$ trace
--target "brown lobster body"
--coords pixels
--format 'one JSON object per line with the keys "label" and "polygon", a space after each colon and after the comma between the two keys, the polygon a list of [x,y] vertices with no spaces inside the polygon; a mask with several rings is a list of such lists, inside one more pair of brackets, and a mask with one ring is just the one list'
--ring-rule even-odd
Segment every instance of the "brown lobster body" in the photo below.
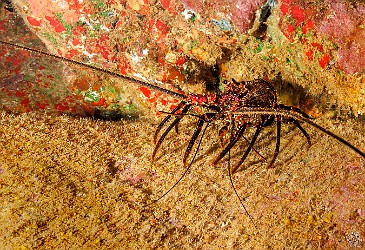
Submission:
{"label": "brown lobster body", "polygon": [[[157,130],[154,137],[156,145],[152,158],[154,158],[158,149],[171,129],[178,124],[184,115],[193,115],[190,111],[192,107],[198,106],[203,110],[202,114],[195,114],[199,119],[195,131],[190,140],[184,155],[183,162],[186,167],[187,161],[194,144],[202,130],[204,123],[210,123],[214,121],[219,121],[223,126],[219,129],[219,133],[222,144],[225,144],[225,148],[217,155],[212,164],[218,163],[227,153],[242,137],[245,130],[250,127],[255,127],[256,131],[244,154],[238,162],[229,170],[232,174],[239,168],[253,148],[255,142],[263,127],[270,126],[276,120],[277,128],[277,141],[274,156],[267,166],[268,168],[272,166],[279,152],[281,122],[293,123],[300,129],[310,143],[309,136],[301,126],[298,121],[292,118],[280,115],[270,114],[244,114],[243,109],[253,109],[257,108],[271,110],[280,110],[294,112],[305,118],[309,118],[306,114],[297,108],[283,105],[278,103],[275,89],[270,83],[262,79],[251,81],[236,82],[233,78],[230,82],[224,81],[225,88],[224,92],[220,94],[211,94],[205,95],[193,94],[188,96],[187,101],[183,101],[162,121]],[[175,119],[167,128],[157,141],[158,134],[165,124],[174,115]],[[224,142],[223,138],[230,132],[229,141]]]}

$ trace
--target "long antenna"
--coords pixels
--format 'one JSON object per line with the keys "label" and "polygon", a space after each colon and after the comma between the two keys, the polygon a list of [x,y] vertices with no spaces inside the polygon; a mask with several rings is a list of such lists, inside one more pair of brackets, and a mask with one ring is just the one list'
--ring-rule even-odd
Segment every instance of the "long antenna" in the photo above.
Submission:
{"label": "long antenna", "polygon": [[56,59],[62,61],[70,63],[76,65],[89,68],[102,73],[115,77],[124,79],[134,83],[140,86],[141,86],[167,94],[179,99],[187,99],[186,95],[182,94],[172,91],[166,89],[149,83],[132,77],[113,72],[111,72],[102,68],[100,68],[96,66],[86,64],[75,60],[64,58],[64,57],[53,54],[46,52],[34,49],[23,46],[0,40],[0,44],[2,44],[18,48],[23,50],[32,52],[38,54],[45,55]]}

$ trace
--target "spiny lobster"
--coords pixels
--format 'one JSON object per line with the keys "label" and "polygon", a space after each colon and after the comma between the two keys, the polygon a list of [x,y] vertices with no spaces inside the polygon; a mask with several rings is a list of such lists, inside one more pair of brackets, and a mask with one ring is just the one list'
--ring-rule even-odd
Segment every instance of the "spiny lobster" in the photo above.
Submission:
{"label": "spiny lobster", "polygon": [[[243,135],[246,129],[254,126],[256,130],[245,152],[235,165],[229,168],[229,176],[236,172],[246,159],[251,150],[255,150],[254,145],[262,129],[272,125],[276,122],[276,144],[274,153],[272,158],[266,168],[272,167],[279,153],[280,143],[281,124],[284,122],[294,124],[306,138],[310,145],[310,137],[300,123],[306,123],[312,126],[337,140],[357,153],[365,159],[365,153],[347,141],[312,121],[305,113],[296,107],[288,106],[278,103],[276,91],[270,83],[261,79],[259,80],[238,82],[233,79],[230,81],[224,81],[224,91],[220,93],[201,95],[203,94],[188,94],[178,93],[158,86],[145,81],[136,79],[132,77],[108,71],[104,69],[77,61],[4,41],[0,41],[0,44],[11,46],[20,49],[43,55],[49,56],[62,61],[92,69],[118,78],[122,78],[136,84],[181,100],[177,107],[170,112],[161,112],[168,114],[158,126],[154,136],[155,147],[151,158],[154,159],[158,150],[166,138],[173,128],[177,128],[181,120],[186,116],[192,116],[198,118],[196,126],[183,156],[183,166],[187,166],[186,170],[179,180],[162,196],[158,200],[165,196],[183,177],[189,169],[195,158],[196,152],[192,160],[187,164],[191,151],[197,140],[200,134],[202,134],[196,151],[198,151],[200,143],[209,124],[220,120],[222,125],[219,130],[220,139],[225,146],[215,158],[212,163],[217,164],[235,145],[242,138],[246,139]],[[230,132],[229,139],[224,142],[224,137]],[[201,111],[199,112],[191,112],[197,108]],[[203,128],[204,124],[208,124]]]}

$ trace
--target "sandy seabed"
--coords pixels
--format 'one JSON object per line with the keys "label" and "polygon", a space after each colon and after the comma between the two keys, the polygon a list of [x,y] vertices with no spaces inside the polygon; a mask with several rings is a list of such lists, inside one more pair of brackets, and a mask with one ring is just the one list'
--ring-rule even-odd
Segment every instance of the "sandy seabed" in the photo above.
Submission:
{"label": "sandy seabed", "polygon": [[[283,126],[281,151],[273,169],[266,170],[266,165],[254,152],[244,164],[244,168],[233,176],[235,185],[253,222],[242,208],[229,182],[226,158],[214,167],[210,162],[220,149],[214,126],[205,135],[195,161],[186,177],[162,199],[148,207],[149,201],[156,199],[169,189],[183,174],[182,157],[194,125],[188,121],[182,125],[178,135],[173,130],[153,162],[150,158],[154,148],[152,140],[158,121],[148,116],[115,122],[31,112],[18,115],[0,111],[0,249],[227,249],[345,249],[364,247],[365,227],[365,160],[343,145],[307,125],[303,125],[311,136],[313,146],[309,147],[299,130],[289,125]],[[323,118],[315,121],[365,151],[365,122],[327,120]],[[254,148],[268,159],[272,155],[275,144],[275,126],[262,133]],[[245,143],[243,139],[242,145],[231,153],[232,163],[243,153]]]}

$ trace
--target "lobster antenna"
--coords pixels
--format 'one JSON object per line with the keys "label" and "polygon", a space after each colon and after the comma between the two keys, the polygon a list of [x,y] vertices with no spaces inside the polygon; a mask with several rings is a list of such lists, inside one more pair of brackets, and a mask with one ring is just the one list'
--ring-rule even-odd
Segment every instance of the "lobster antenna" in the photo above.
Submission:
{"label": "lobster antenna", "polygon": [[317,124],[314,122],[309,118],[304,117],[300,114],[285,110],[279,109],[256,108],[255,108],[243,108],[238,111],[233,113],[235,114],[248,115],[280,115],[282,116],[291,118],[307,123],[312,126],[318,129],[324,133],[332,137],[346,146],[350,148],[357,153],[362,157],[365,159],[365,153],[361,151],[353,145],[344,139],[330,131]]}
{"label": "lobster antenna", "polygon": [[253,218],[252,217],[249,213],[244,204],[243,201],[239,195],[234,185],[231,172],[230,165],[230,149],[228,152],[228,171],[230,183],[235,193],[235,194],[244,210],[247,215],[254,226],[256,228],[257,228]]}
{"label": "lobster antenna", "polygon": [[[228,169],[227,167],[230,183],[235,193],[235,194],[244,210],[247,215],[251,221],[255,228],[256,228],[256,225],[251,215],[250,215],[243,202],[244,199],[245,201],[245,198],[242,200],[239,195],[234,185],[232,177],[231,169],[230,158],[231,148],[229,148],[228,151]],[[235,124],[233,116],[231,119],[231,125],[232,123],[231,130],[230,143],[233,143],[235,140],[235,138],[233,138],[234,134]],[[238,130],[241,132],[241,136],[244,133],[245,129],[244,127],[240,127],[242,128]],[[240,134],[238,132],[237,138],[241,137],[240,136]],[[249,144],[249,148],[251,148],[251,144]]]}
{"label": "lobster antenna", "polygon": [[47,56],[62,61],[70,63],[76,65],[89,68],[102,73],[118,78],[121,78],[129,81],[141,86],[172,96],[179,99],[187,99],[186,95],[175,92],[149,83],[135,78],[130,76],[123,75],[118,73],[109,71],[105,69],[95,66],[86,64],[72,59],[64,58],[64,57],[53,54],[46,52],[34,49],[23,46],[0,40],[0,44],[11,46],[20,49],[34,53]]}

